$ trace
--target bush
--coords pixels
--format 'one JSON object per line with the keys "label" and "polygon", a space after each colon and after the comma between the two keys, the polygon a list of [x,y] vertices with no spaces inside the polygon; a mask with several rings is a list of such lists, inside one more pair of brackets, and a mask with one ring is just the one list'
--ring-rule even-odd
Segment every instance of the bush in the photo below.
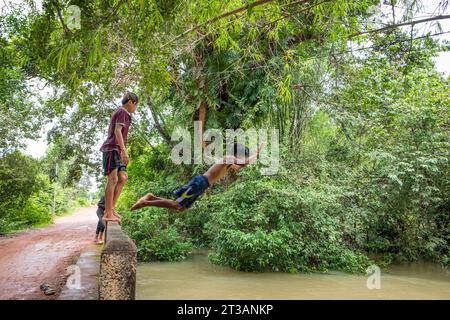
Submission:
{"label": "bush", "polygon": [[295,176],[282,174],[276,178],[261,176],[255,169],[247,168],[247,178],[233,184],[229,189],[198,202],[198,206],[193,209],[192,215],[208,212],[211,216],[205,227],[206,238],[212,238],[210,260],[215,263],[229,266],[238,270],[253,271],[282,271],[286,272],[340,270],[351,272],[362,272],[369,264],[369,259],[360,251],[352,247],[346,240],[346,225],[351,219],[342,203],[345,191],[325,185],[301,185],[299,181],[295,181]]}
{"label": "bush", "polygon": [[38,171],[38,162],[31,158],[17,151],[7,155],[0,159],[0,232],[6,232],[22,228],[32,224],[31,220],[35,221],[39,221],[39,214],[43,214],[41,208],[34,212],[35,208],[29,200],[32,195],[38,191],[37,173]]}
{"label": "bush", "polygon": [[169,213],[160,209],[152,208],[145,208],[136,213],[128,213],[124,215],[123,224],[124,229],[135,242],[138,248],[138,256],[139,260],[144,261],[164,260],[169,261],[176,261],[184,259],[189,254],[193,247],[190,241],[182,237],[179,232],[177,226],[177,220],[172,224],[169,220]]}
{"label": "bush", "polygon": [[78,198],[77,199],[77,206],[84,207],[89,206],[90,204],[89,199],[88,199],[84,197],[80,197]]}
{"label": "bush", "polygon": [[[69,187],[63,188],[58,184],[56,190],[56,215],[58,216],[66,214],[81,207],[88,206],[90,201],[85,197],[81,195],[84,195],[78,189]],[[51,201],[51,206],[53,206],[53,197]],[[53,189],[51,193],[53,196]]]}
{"label": "bush", "polygon": [[[43,173],[42,163],[17,151],[7,155],[0,159],[0,232],[9,232],[38,225],[49,224],[52,220],[52,215],[54,191],[55,182],[51,182],[48,174]],[[57,183],[56,202],[56,214],[60,215],[76,208],[87,205],[88,201],[85,197],[81,197],[83,191],[79,189],[64,187]]]}
{"label": "bush", "polygon": [[26,213],[27,217],[26,221],[26,225],[31,227],[31,226],[51,223],[52,217],[51,211],[47,205],[40,199],[38,195],[35,194],[30,197],[27,202],[26,206],[23,208]]}

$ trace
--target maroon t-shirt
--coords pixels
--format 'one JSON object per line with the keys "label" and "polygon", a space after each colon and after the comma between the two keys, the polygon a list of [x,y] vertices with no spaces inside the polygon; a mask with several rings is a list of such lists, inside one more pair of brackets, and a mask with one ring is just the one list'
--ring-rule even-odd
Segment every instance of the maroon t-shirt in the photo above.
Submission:
{"label": "maroon t-shirt", "polygon": [[131,116],[128,111],[124,107],[120,107],[113,112],[109,126],[108,132],[108,136],[101,148],[100,151],[105,152],[113,151],[114,150],[120,152],[120,147],[116,140],[115,133],[115,129],[117,124],[122,124],[122,131],[121,129],[124,145],[128,144],[127,143],[127,137],[129,128],[131,124]]}

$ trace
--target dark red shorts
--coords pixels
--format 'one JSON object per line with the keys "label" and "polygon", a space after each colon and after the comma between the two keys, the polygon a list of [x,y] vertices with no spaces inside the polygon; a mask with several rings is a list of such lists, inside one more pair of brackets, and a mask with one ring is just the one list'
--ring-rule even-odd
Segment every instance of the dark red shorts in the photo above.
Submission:
{"label": "dark red shorts", "polygon": [[123,163],[119,154],[117,151],[113,150],[114,151],[103,152],[103,168],[104,174],[105,176],[109,175],[110,172],[117,168],[119,172],[120,171],[126,171],[126,165]]}

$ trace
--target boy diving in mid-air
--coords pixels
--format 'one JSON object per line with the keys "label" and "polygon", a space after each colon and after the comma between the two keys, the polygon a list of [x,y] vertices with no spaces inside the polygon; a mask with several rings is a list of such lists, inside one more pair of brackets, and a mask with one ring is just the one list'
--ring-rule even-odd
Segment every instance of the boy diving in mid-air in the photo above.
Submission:
{"label": "boy diving in mid-air", "polygon": [[[224,177],[230,168],[237,171],[251,163],[253,163],[262,149],[263,145],[261,144],[256,152],[251,156],[249,156],[249,149],[240,144],[236,143],[234,145],[234,156],[226,156],[218,161],[213,165],[202,175],[196,175],[185,185],[178,189],[174,192],[177,198],[176,200],[167,199],[158,197],[151,193],[148,193],[140,199],[131,207],[131,211],[148,206],[152,206],[173,209],[173,210],[182,211],[188,208],[196,201],[199,196],[205,192],[207,188],[211,186],[216,182]],[[241,155],[245,155],[245,159],[240,158]]]}

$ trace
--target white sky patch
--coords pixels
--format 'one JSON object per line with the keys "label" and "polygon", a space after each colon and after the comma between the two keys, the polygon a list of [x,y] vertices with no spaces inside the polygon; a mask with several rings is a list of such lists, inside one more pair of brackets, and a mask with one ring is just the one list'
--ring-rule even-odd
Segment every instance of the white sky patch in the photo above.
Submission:
{"label": "white sky patch", "polygon": [[37,141],[34,140],[26,139],[26,148],[24,151],[24,153],[35,158],[39,158],[45,155],[45,153],[47,149],[47,140],[42,138]]}
{"label": "white sky patch", "polygon": [[436,63],[436,68],[439,72],[443,73],[446,77],[450,76],[450,51],[446,51],[448,52],[441,52],[434,60]]}
{"label": "white sky patch", "polygon": [[[48,132],[52,127],[54,123],[49,123],[41,128],[40,138],[37,140],[26,139],[26,147],[24,151],[26,154],[31,156],[35,158],[40,158],[45,154],[47,147],[47,141],[46,137]],[[35,78],[28,81],[27,84],[30,90],[34,94],[29,98],[33,104],[41,104],[43,100],[46,100],[52,96],[53,90],[51,86],[46,84],[42,81]]]}
{"label": "white sky patch", "polygon": [[[29,8],[29,6],[27,2],[22,0],[0,0],[0,13],[2,13],[4,14],[8,12],[11,6],[23,4],[26,4],[26,8]],[[35,8],[38,12],[42,12],[42,0],[33,0],[33,1]]]}

